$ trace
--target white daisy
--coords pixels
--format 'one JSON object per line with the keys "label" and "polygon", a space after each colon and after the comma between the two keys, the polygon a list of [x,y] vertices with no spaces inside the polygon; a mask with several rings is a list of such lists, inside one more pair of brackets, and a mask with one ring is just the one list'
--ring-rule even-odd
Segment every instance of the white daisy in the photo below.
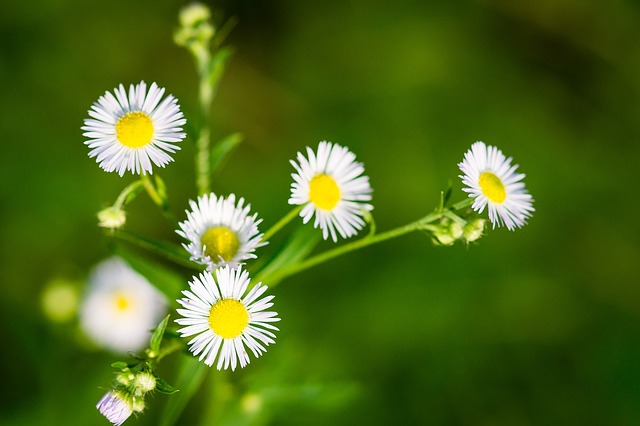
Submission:
{"label": "white daisy", "polygon": [[464,160],[458,164],[460,169],[464,174],[459,176],[467,187],[462,190],[469,193],[469,197],[475,198],[472,208],[481,214],[486,206],[494,228],[504,225],[510,230],[523,226],[535,210],[532,205],[533,201],[522,180],[526,175],[516,172],[518,165],[511,165],[512,158],[506,158],[498,148],[491,146],[487,146],[484,142],[478,141],[472,145],[470,150],[465,153]]}
{"label": "white daisy", "polygon": [[107,418],[110,422],[116,426],[118,426],[125,422],[131,415],[133,411],[132,403],[123,396],[120,392],[114,391],[110,391],[103,396],[96,406],[100,413]]}
{"label": "white daisy", "polygon": [[141,275],[135,271],[121,259],[115,257],[106,260],[97,265],[90,274],[88,281],[88,288],[80,309],[80,324],[86,335],[98,345],[117,353],[125,353],[145,348],[151,336],[150,330],[154,328],[167,311],[167,299]]}
{"label": "white daisy", "polygon": [[235,369],[238,363],[243,369],[250,361],[245,344],[257,358],[266,350],[265,346],[275,343],[275,336],[270,330],[279,330],[272,323],[280,320],[275,312],[265,310],[273,306],[272,300],[274,296],[267,296],[259,299],[268,288],[259,282],[245,296],[250,280],[248,273],[240,268],[236,269],[226,266],[215,271],[216,278],[207,270],[190,282],[190,290],[182,291],[186,297],[177,301],[185,309],[176,309],[182,317],[174,321],[185,328],[177,330],[182,337],[196,335],[189,343],[191,352],[207,365],[211,366],[217,358],[217,369]]}
{"label": "white daisy", "polygon": [[323,237],[326,241],[330,233],[332,240],[337,243],[337,232],[341,237],[346,238],[356,235],[365,225],[363,218],[365,211],[371,211],[373,206],[365,202],[371,200],[372,189],[370,185],[368,176],[364,175],[364,168],[362,163],[355,161],[355,155],[346,148],[330,142],[321,141],[316,154],[307,146],[307,157],[298,151],[297,161],[290,161],[297,172],[291,175],[294,180],[291,186],[291,196],[288,202],[294,205],[304,205],[300,213],[304,223],[308,223],[315,212],[314,227],[322,229]]}
{"label": "white daisy", "polygon": [[153,83],[147,92],[147,85],[143,81],[136,86],[130,85],[128,96],[122,84],[111,93],[107,91],[92,106],[88,113],[92,118],[84,119],[83,136],[90,139],[84,142],[90,148],[89,157],[95,157],[101,168],[108,172],[116,171],[121,177],[127,170],[137,174],[152,174],[152,163],[162,168],[174,159],[170,155],[181,148],[175,144],[182,141],[185,136],[181,128],[186,122],[175,98],[170,94],[160,102],[165,90]]}
{"label": "white daisy", "polygon": [[236,204],[236,199],[233,193],[226,198],[222,196],[217,197],[213,193],[198,197],[197,202],[189,201],[192,211],[186,211],[187,219],[179,224],[180,229],[175,231],[190,242],[183,245],[191,255],[191,260],[207,266],[208,271],[226,264],[236,268],[244,260],[257,257],[254,253],[255,249],[267,243],[260,243],[263,234],[259,233],[258,226],[262,221],[257,219],[257,212],[250,216],[250,205],[243,206],[245,200],[241,197]]}

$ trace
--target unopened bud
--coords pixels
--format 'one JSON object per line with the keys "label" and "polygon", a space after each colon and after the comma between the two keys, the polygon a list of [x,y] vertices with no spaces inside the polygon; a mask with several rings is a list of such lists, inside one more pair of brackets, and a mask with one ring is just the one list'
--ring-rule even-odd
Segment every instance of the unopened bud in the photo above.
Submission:
{"label": "unopened bud", "polygon": [[135,378],[134,385],[137,389],[141,390],[144,393],[152,391],[156,388],[156,380],[153,374],[144,371],[137,374]]}
{"label": "unopened bud", "polygon": [[125,224],[126,220],[126,215],[125,211],[119,208],[110,207],[105,209],[98,212],[97,216],[99,221],[98,226],[106,228],[115,229],[121,228]]}
{"label": "unopened bud", "polygon": [[483,234],[484,228],[486,221],[485,219],[477,218],[468,222],[464,229],[463,238],[468,242],[472,242],[480,238]]}

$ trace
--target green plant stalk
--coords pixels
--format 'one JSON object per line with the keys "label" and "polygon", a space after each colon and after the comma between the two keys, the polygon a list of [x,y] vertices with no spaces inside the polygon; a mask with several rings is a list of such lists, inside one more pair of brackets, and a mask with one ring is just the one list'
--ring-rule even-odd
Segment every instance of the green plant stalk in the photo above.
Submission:
{"label": "green plant stalk", "polygon": [[302,209],[304,205],[300,205],[291,210],[289,213],[282,218],[268,230],[264,234],[261,241],[263,242],[267,241],[280,230],[289,223],[292,219],[296,217]]}
{"label": "green plant stalk", "polygon": [[150,252],[160,255],[177,264],[195,270],[200,271],[203,269],[186,258],[180,257],[146,240],[140,238],[128,232],[122,231],[117,231],[108,234],[109,236],[115,238],[126,241]]}
{"label": "green plant stalk", "polygon": [[151,199],[161,210],[166,219],[170,221],[176,228],[179,223],[177,219],[170,210],[166,199],[159,194],[154,185],[147,174],[143,174],[140,179],[146,191]]}
{"label": "green plant stalk", "polygon": [[213,85],[210,78],[209,78],[212,58],[207,44],[206,48],[199,49],[195,51],[192,49],[199,77],[199,103],[200,127],[196,144],[196,156],[195,160],[196,180],[197,191],[199,195],[208,194],[211,190],[210,148],[211,140],[210,111],[213,98]]}
{"label": "green plant stalk", "polygon": [[324,252],[298,263],[283,268],[262,279],[268,283],[270,288],[278,284],[282,279],[337,257],[359,249],[391,239],[399,237],[418,230],[429,231],[435,230],[430,224],[453,212],[466,208],[472,204],[473,200],[467,199],[455,204],[451,207],[447,209],[438,210],[418,220],[407,225],[390,230],[382,233],[370,235],[359,240],[354,241]]}
{"label": "green plant stalk", "polygon": [[139,190],[140,187],[144,185],[143,180],[137,180],[125,187],[121,192],[114,203],[112,208],[119,210],[126,205],[126,201],[130,194],[135,193]]}

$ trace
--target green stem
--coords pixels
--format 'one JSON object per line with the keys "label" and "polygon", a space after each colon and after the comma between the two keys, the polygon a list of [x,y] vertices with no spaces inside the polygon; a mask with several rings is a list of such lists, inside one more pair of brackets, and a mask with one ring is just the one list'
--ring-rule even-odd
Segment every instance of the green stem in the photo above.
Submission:
{"label": "green stem", "polygon": [[191,51],[194,55],[197,69],[199,76],[199,101],[200,129],[196,143],[196,155],[195,162],[197,191],[199,195],[204,195],[211,192],[210,146],[211,141],[210,110],[213,97],[213,88],[209,77],[211,65],[211,57],[208,42],[205,49],[204,45],[197,51]]}
{"label": "green stem", "polygon": [[282,279],[337,257],[359,249],[391,239],[399,237],[417,230],[435,231],[435,228],[429,225],[451,212],[460,210],[469,207],[473,202],[472,198],[457,203],[450,207],[441,211],[436,211],[410,224],[381,233],[370,235],[359,240],[354,241],[324,252],[298,263],[285,267],[274,272],[271,276],[268,275],[262,279],[268,282],[269,288],[277,285]]}
{"label": "green stem", "polygon": [[112,208],[119,210],[126,205],[127,199],[131,194],[135,194],[138,190],[139,191],[143,184],[142,180],[137,180],[125,187],[121,192],[114,203]]}
{"label": "green stem", "polygon": [[263,280],[268,282],[270,288],[279,283],[282,279],[322,263],[339,256],[377,243],[404,235],[419,229],[420,221],[382,233],[351,242],[309,258],[304,261],[281,269],[275,272],[269,277],[265,277]]}
{"label": "green stem", "polygon": [[143,185],[149,196],[152,200],[161,210],[164,215],[173,225],[177,227],[179,223],[177,219],[170,210],[166,199],[159,194],[151,180],[147,174],[143,174],[140,179]]}
{"label": "green stem", "polygon": [[128,242],[151,252],[159,255],[175,263],[185,267],[199,271],[203,269],[185,257],[182,257],[166,249],[151,241],[144,239],[125,231],[116,231],[108,235],[110,236]]}
{"label": "green stem", "polygon": [[304,206],[300,205],[291,210],[288,214],[283,217],[264,234],[261,241],[264,242],[271,238],[275,234],[281,229],[285,226],[294,218],[299,214],[303,207]]}

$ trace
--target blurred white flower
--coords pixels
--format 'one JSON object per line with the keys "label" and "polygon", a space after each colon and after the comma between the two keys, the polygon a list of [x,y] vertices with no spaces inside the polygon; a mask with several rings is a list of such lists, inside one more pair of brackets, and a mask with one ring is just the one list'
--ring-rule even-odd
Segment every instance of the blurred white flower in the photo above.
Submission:
{"label": "blurred white flower", "polygon": [[106,260],[95,266],[88,279],[88,287],[80,311],[80,324],[86,335],[98,345],[117,353],[124,353],[141,349],[147,345],[151,335],[150,330],[154,328],[166,313],[167,309],[167,299],[141,275],[135,271],[120,258],[115,257]]}

